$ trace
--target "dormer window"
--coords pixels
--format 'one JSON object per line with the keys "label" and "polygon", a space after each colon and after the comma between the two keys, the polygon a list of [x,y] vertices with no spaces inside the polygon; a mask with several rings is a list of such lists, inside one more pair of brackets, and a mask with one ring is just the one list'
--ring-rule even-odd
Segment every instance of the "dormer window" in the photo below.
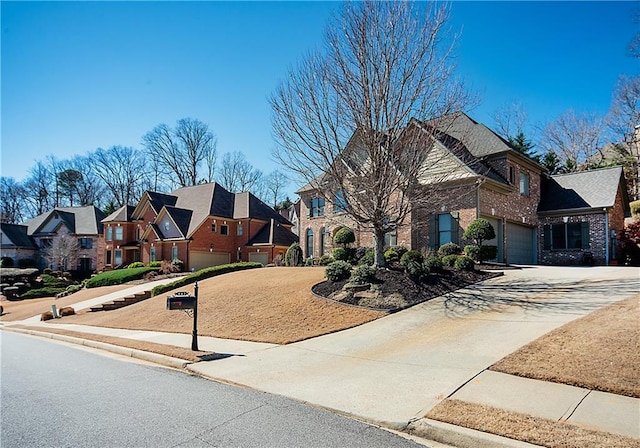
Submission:
{"label": "dormer window", "polygon": [[165,231],[169,231],[170,229],[170,225],[169,221],[165,221],[164,224],[164,229]]}

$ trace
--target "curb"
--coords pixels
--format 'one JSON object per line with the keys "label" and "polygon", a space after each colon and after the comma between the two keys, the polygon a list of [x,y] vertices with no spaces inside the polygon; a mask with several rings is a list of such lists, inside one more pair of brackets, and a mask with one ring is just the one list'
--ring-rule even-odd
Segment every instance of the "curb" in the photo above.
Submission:
{"label": "curb", "polygon": [[179,369],[185,369],[192,362],[163,355],[101,342],[52,333],[16,328],[6,326],[1,329],[9,331],[66,342],[106,351],[121,355],[146,361],[172,368]]}
{"label": "curb", "polygon": [[461,448],[545,448],[540,446],[525,442],[450,424],[426,418],[422,418],[411,422],[403,431],[412,435],[429,440]]}

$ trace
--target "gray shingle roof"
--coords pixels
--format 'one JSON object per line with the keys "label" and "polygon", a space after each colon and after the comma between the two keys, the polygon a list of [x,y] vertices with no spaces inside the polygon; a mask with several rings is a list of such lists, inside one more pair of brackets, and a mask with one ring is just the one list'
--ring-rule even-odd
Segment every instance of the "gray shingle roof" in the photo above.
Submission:
{"label": "gray shingle roof", "polygon": [[247,244],[247,246],[258,245],[290,246],[294,242],[298,242],[298,237],[286,227],[274,220],[270,220],[270,222],[264,225],[260,230]]}
{"label": "gray shingle roof", "polygon": [[14,224],[0,223],[0,227],[2,231],[7,237],[9,241],[3,239],[2,244],[3,247],[9,247],[11,246],[20,248],[37,249],[37,245],[35,243],[27,234],[28,227],[24,225]]}
{"label": "gray shingle roof", "polygon": [[132,214],[136,207],[129,205],[125,205],[115,211],[102,220],[103,223],[108,222],[128,222]]}
{"label": "gray shingle roof", "polygon": [[242,193],[236,193],[235,196],[233,218],[236,219],[244,219],[249,218],[267,221],[273,219],[277,222],[287,224],[291,224],[286,218],[252,194],[248,192],[244,192]]}
{"label": "gray shingle roof", "polygon": [[539,212],[549,212],[566,210],[608,208],[614,206],[622,177],[622,167],[616,167],[552,176],[544,181],[542,186],[541,199],[538,209]]}
{"label": "gray shingle roof", "polygon": [[86,206],[84,207],[58,207],[50,211],[37,216],[25,222],[24,225],[28,226],[28,234],[32,235],[37,233],[42,225],[51,218],[54,214],[58,214],[59,218],[62,220],[72,233],[79,235],[96,235],[102,233],[103,226],[101,221],[105,218],[105,214],[95,206]]}

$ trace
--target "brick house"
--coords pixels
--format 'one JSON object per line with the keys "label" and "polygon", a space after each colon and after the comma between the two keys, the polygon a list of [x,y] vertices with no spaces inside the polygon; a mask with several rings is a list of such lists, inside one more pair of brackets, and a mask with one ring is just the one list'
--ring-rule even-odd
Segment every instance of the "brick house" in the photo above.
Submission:
{"label": "brick house", "polygon": [[[23,225],[27,227],[27,233],[33,240],[38,249],[35,255],[37,267],[41,269],[48,267],[55,270],[76,271],[90,272],[96,270],[98,266],[98,246],[99,236],[102,232],[102,225],[101,220],[106,216],[101,210],[94,206],[85,206],[83,207],[58,207],[26,221]],[[68,235],[78,239],[78,247],[61,266],[47,258],[47,250],[57,236]]]}
{"label": "brick house", "polygon": [[16,224],[0,223],[0,258],[5,259],[11,259],[13,266],[19,266],[20,260],[31,260],[36,264],[36,259],[39,249],[35,242],[28,234],[28,227],[24,225]]}
{"label": "brick house", "polygon": [[628,214],[629,206],[622,166],[603,169],[551,176],[544,180],[542,187],[542,198],[538,210],[541,231],[539,242],[541,249],[541,263],[555,265],[588,264],[606,265],[616,261],[618,255],[617,238],[624,231],[624,219]]}
{"label": "brick house", "polygon": [[[548,263],[552,261],[547,255],[541,260],[543,226],[547,224],[547,216],[538,214],[543,192],[542,188],[545,170],[540,164],[515,149],[506,141],[491,130],[459,111],[439,120],[440,135],[424,143],[432,146],[424,163],[431,163],[426,170],[427,174],[420,179],[421,183],[436,185],[430,206],[417,209],[394,231],[385,236],[385,246],[401,245],[416,250],[436,250],[445,243],[454,242],[463,246],[469,242],[462,239],[463,231],[475,219],[484,218],[491,222],[496,232],[496,239],[484,243],[497,246],[498,252],[496,261],[513,264],[525,264]],[[373,246],[373,236],[367,233],[345,213],[335,192],[335,201],[328,200],[308,183],[297,192],[301,198],[300,223],[300,239],[305,257],[331,254],[333,247],[333,235],[343,225],[355,229],[357,246]],[[620,208],[611,208],[610,222],[623,220],[625,203],[621,198]],[[413,120],[408,127],[419,129],[430,124]],[[597,262],[604,262],[604,258],[596,258]]]}
{"label": "brick house", "polygon": [[137,261],[145,262],[178,259],[184,262],[186,269],[193,270],[238,261],[256,261],[266,264],[273,262],[278,256],[284,256],[286,248],[298,238],[290,231],[292,223],[250,193],[230,193],[215,182],[189,187],[185,187],[168,194],[147,191],[136,207],[124,206],[103,220],[104,230],[101,246],[101,269],[111,269]]}

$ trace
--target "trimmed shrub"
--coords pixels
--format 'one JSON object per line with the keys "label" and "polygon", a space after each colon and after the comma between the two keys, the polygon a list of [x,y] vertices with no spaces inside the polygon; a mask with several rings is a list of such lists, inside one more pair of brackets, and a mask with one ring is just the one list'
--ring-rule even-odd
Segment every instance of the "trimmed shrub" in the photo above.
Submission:
{"label": "trimmed shrub", "polygon": [[457,270],[465,270],[469,271],[474,269],[475,264],[474,262],[470,257],[466,256],[458,256],[454,263],[454,268]]}
{"label": "trimmed shrub", "polygon": [[40,320],[43,321],[51,320],[55,318],[54,317],[52,311],[47,311],[43,313],[42,312]]}
{"label": "trimmed shrub", "polygon": [[162,266],[162,261],[153,261],[148,264],[148,267],[156,267],[158,268]]}
{"label": "trimmed shrub", "polygon": [[125,269],[109,271],[104,272],[93,277],[86,282],[86,288],[93,288],[103,286],[116,285],[125,283],[134,280],[142,279],[145,274],[157,268],[142,267],[141,268]]}
{"label": "trimmed shrub", "polygon": [[183,261],[179,259],[173,259],[171,262],[173,268],[172,272],[183,272],[185,268],[185,265]]}
{"label": "trimmed shrub", "polygon": [[483,218],[478,218],[469,224],[469,225],[463,234],[463,238],[469,240],[473,240],[478,246],[482,246],[483,241],[491,240],[496,238],[495,231],[491,223],[487,220]]}
{"label": "trimmed shrub", "polygon": [[407,273],[413,280],[418,281],[423,281],[430,274],[430,270],[424,263],[420,263],[414,260],[409,260],[405,267]]}
{"label": "trimmed shrub", "polygon": [[428,269],[429,267],[430,272],[437,272],[442,270],[443,268],[443,264],[442,260],[438,257],[434,256],[430,256],[425,259],[424,264]]}
{"label": "trimmed shrub", "polygon": [[51,275],[52,273],[52,269],[48,268],[46,268],[43,270],[43,274],[46,274]]}
{"label": "trimmed shrub", "polygon": [[334,261],[335,261],[333,257],[329,255],[324,255],[320,257],[318,264],[321,266],[326,266]]}
{"label": "trimmed shrub", "polygon": [[351,262],[355,257],[355,249],[351,248],[345,248],[337,247],[339,248],[334,248],[332,253],[333,257],[336,261],[344,261]]}
{"label": "trimmed shrub", "polygon": [[59,314],[61,317],[65,316],[74,315],[75,313],[75,311],[73,307],[71,307],[67,306],[69,307],[64,307],[59,310]]}
{"label": "trimmed shrub", "polygon": [[464,248],[464,255],[476,261],[480,261],[480,250],[481,250],[480,246],[474,244],[472,245],[466,245]]}
{"label": "trimmed shrub", "polygon": [[386,263],[391,264],[399,262],[400,258],[400,256],[397,251],[393,248],[389,248],[383,253]]}
{"label": "trimmed shrub", "polygon": [[302,249],[298,243],[292,243],[287,250],[285,254],[285,262],[286,266],[298,266],[302,263],[303,259],[303,253]]}
{"label": "trimmed shrub", "polygon": [[370,248],[361,246],[356,248],[354,254],[354,258],[356,262],[359,262],[364,255],[368,252],[366,251],[372,250],[372,248]]}
{"label": "trimmed shrub", "polygon": [[631,214],[633,216],[640,216],[640,200],[636,200],[638,201],[633,201],[629,203]]}
{"label": "trimmed shrub", "polygon": [[360,265],[352,270],[349,280],[350,283],[356,284],[360,285],[370,283],[375,277],[376,270],[372,266],[364,265]]}
{"label": "trimmed shrub", "polygon": [[308,257],[305,261],[305,266],[313,266],[318,264],[318,259],[314,257]]}
{"label": "trimmed shrub", "polygon": [[447,255],[443,257],[442,258],[442,262],[444,266],[453,267],[459,255],[453,254],[449,255]]}
{"label": "trimmed shrub", "polygon": [[14,267],[14,260],[10,257],[5,257],[7,256],[0,258],[0,267],[6,268],[13,267]]}
{"label": "trimmed shrub", "polygon": [[19,296],[23,299],[29,299],[47,297],[54,297],[59,294],[67,290],[67,287],[42,287],[44,288],[32,289],[27,291]]}
{"label": "trimmed shrub", "polygon": [[139,261],[138,262],[134,262],[128,265],[127,269],[132,269],[136,268],[145,267],[144,263],[143,263]]}
{"label": "trimmed shrub", "polygon": [[481,262],[489,260],[493,260],[497,258],[498,250],[497,246],[491,245],[487,246],[481,246],[480,253],[480,260]]}
{"label": "trimmed shrub", "polygon": [[447,243],[441,246],[438,250],[438,254],[440,257],[444,257],[450,255],[459,255],[461,252],[461,248],[458,244],[454,243],[450,242],[452,243]]}
{"label": "trimmed shrub", "polygon": [[84,287],[81,285],[70,285],[66,288],[66,292],[67,292],[70,294],[72,294],[81,290]]}
{"label": "trimmed shrub", "polygon": [[410,250],[403,254],[400,260],[400,264],[405,267],[407,267],[409,263],[416,263],[421,264],[425,261],[422,253],[416,250]]}
{"label": "trimmed shrub", "polygon": [[358,264],[361,265],[366,265],[371,266],[374,264],[375,260],[375,252],[373,248],[367,248],[363,255],[358,260]]}
{"label": "trimmed shrub", "polygon": [[219,275],[239,271],[250,269],[261,268],[263,267],[262,263],[256,262],[239,262],[235,263],[222,265],[205,268],[185,276],[165,285],[159,285],[153,288],[151,292],[152,296],[156,296],[177,288],[199,281]]}
{"label": "trimmed shrub", "polygon": [[338,260],[331,263],[327,266],[325,270],[325,274],[328,280],[332,282],[335,282],[349,278],[351,271],[351,264],[347,262],[342,260]]}
{"label": "trimmed shrub", "polygon": [[333,240],[334,244],[340,244],[344,246],[342,247],[346,247],[351,243],[355,242],[355,236],[354,231],[350,228],[345,226],[339,229],[334,236]]}

